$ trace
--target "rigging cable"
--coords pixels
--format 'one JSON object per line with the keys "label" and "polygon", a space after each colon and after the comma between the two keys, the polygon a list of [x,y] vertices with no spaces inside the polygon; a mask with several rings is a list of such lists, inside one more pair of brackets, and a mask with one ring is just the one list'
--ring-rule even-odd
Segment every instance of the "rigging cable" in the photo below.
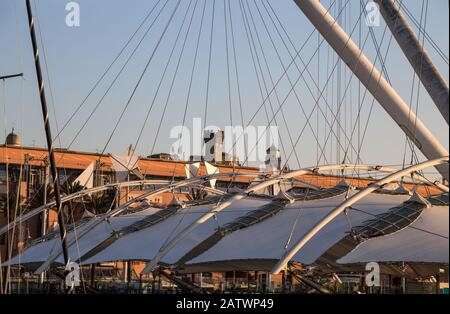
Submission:
{"label": "rigging cable", "polygon": [[173,75],[168,95],[165,102],[163,111],[157,130],[151,150],[151,155],[153,155],[155,146],[158,139],[160,130],[163,122],[168,105],[169,101],[171,97],[174,86],[182,59],[191,28],[192,24],[195,14],[198,3],[198,0],[196,0],[196,1],[192,14],[188,28],[184,40],[180,54],[175,71]]}
{"label": "rigging cable", "polygon": [[[316,108],[316,107],[320,110],[322,115],[325,119],[326,123],[329,125],[331,130],[332,130],[332,126],[328,120],[326,115],[318,104],[319,99],[322,98],[326,104],[327,108],[331,110],[331,108],[327,100],[324,96],[324,91],[321,92],[317,100],[315,94],[309,85],[304,77],[303,73],[306,72],[314,84],[314,88],[320,88],[308,68],[308,65],[312,62],[312,57],[308,62],[308,64],[305,63],[299,54],[299,59],[302,63],[305,69],[301,71],[295,59],[293,63],[299,72],[300,73],[300,77],[303,81],[315,103],[313,110],[308,116],[304,112],[305,118],[306,116],[308,125],[311,118]],[[275,11],[271,6],[269,2],[267,1],[268,6],[270,7],[274,15],[284,32],[293,48],[295,49],[293,42],[282,23],[277,15]],[[267,13],[275,27],[290,56],[292,57],[292,55],[287,47],[287,45],[274,22],[272,17],[268,10],[263,3]],[[324,89],[328,90],[328,85],[331,75],[330,75],[325,85]],[[342,129],[342,125],[331,112],[338,124],[338,127]],[[319,141],[315,134],[314,129],[310,126],[311,129],[316,141]],[[322,38],[322,42],[316,50],[316,54],[319,50],[321,45],[325,41]],[[337,135],[334,131],[331,131],[335,137],[337,137]],[[305,126],[300,133],[303,133],[306,126]],[[324,151],[322,148],[322,155],[324,155]],[[342,9],[341,11],[338,15],[342,14]],[[326,142],[323,146],[326,147]],[[332,72],[334,74],[334,68]],[[325,160],[327,160],[325,156]]]}
{"label": "rigging cable", "polygon": [[144,76],[148,69],[150,64],[154,57],[169,27],[178,8],[180,4],[181,0],[178,0],[174,9],[168,21],[165,26],[163,31],[144,68],[132,92],[127,101],[125,106],[110,135],[102,151],[101,155],[103,155],[107,148],[124,115],[130,104]]}
{"label": "rigging cable", "polygon": [[[167,71],[171,63],[174,53],[179,41],[180,36],[183,30],[189,12],[192,4],[192,0],[190,0],[185,13],[180,27],[173,45],[167,62],[164,69],[160,80],[159,81],[157,88],[150,106],[147,112],[142,126],[134,146],[135,149],[132,152],[132,156],[133,156],[138,146],[142,136],[143,132],[146,127],[150,114],[153,108],[167,73]],[[129,170],[129,164],[133,158],[129,158],[127,166]],[[132,169],[137,165],[135,164],[130,168]]]}
{"label": "rigging cable", "polygon": [[161,1],[162,0],[158,0],[142,21],[138,27],[134,32],[129,38],[125,44],[109,65],[90,90],[87,95],[82,101],[64,124],[60,131],[55,137],[53,141],[61,134],[79,111],[84,105],[88,99],[95,90],[99,85],[101,81],[102,81],[113,66],[131,42],[139,31],[144,25]]}
{"label": "rigging cable", "polygon": [[[268,72],[272,86],[275,84],[267,59],[268,59],[263,49],[262,40],[261,40],[258,32],[258,28],[255,23],[253,15],[250,9],[250,5],[247,3],[248,8],[258,43],[264,59],[264,62]],[[253,1],[254,5],[256,8],[260,17],[265,30],[276,53],[279,61],[282,66],[283,70],[285,70],[284,64],[277,48],[273,41],[272,37],[263,18],[262,18],[260,10],[255,1]],[[293,147],[294,144],[291,132],[287,122],[285,114],[283,109],[281,109],[281,116],[288,134],[289,140]],[[281,103],[278,93],[275,88],[274,93],[277,101],[279,107]],[[301,168],[300,158],[295,150],[294,154],[298,164],[299,168]],[[297,91],[294,88],[293,92],[301,108],[303,107],[298,97]],[[286,73],[286,77],[292,88],[292,83],[290,77],[288,73]],[[316,136],[312,127],[311,127],[314,136]],[[268,92],[267,87],[266,88],[266,92]],[[272,114],[274,114],[273,109],[272,110]]]}
{"label": "rigging cable", "polygon": [[[420,73],[418,74],[417,87],[416,101],[415,112],[414,129],[413,138],[416,138],[417,125],[418,115],[420,100],[421,82],[423,73],[422,72],[423,65],[424,45],[424,40],[422,40],[422,52],[420,60]],[[421,24],[423,19],[424,25],[423,24],[424,32],[426,29],[428,10],[428,4],[429,4],[428,0],[422,2],[422,7],[421,22]],[[414,144],[411,158],[411,164],[413,163],[413,159],[416,154],[416,147]],[[421,34],[419,32],[419,40]],[[424,8],[425,6],[425,10],[424,12]]]}
{"label": "rigging cable", "polygon": [[[204,115],[203,128],[204,129],[206,128],[208,109],[210,91],[211,79],[211,68],[212,62],[213,42],[214,28],[215,18],[215,14],[216,0],[212,0],[212,11],[211,24],[210,35],[209,50],[208,65],[208,69],[206,83],[206,91]],[[203,140],[202,143],[202,147],[203,149],[204,142]]]}
{"label": "rigging cable", "polygon": [[[388,46],[384,58],[381,54],[381,46],[379,46],[372,28],[370,26],[368,35],[370,34],[376,50],[377,54],[371,72],[375,69],[377,61],[379,60],[381,65],[380,80],[383,72],[387,80],[391,83],[384,61],[387,57],[391,44],[393,37],[392,33],[388,42]],[[352,140],[354,135],[358,126],[358,150],[356,158],[356,163],[361,162],[360,154],[362,146],[364,139],[361,140],[360,135],[360,123],[361,111],[367,95],[368,95],[368,90],[366,89],[361,100],[360,91],[359,92],[359,106],[356,120],[359,122],[354,124],[351,130],[351,135],[350,139]],[[374,97],[371,106],[366,124],[367,128],[375,101]],[[387,32],[387,24],[384,29],[381,41],[382,43]],[[344,161],[348,155],[349,145],[345,150],[345,154]],[[360,1],[360,6],[363,7],[362,1]],[[365,7],[363,13],[367,14]]]}
{"label": "rigging cable", "polygon": [[433,48],[447,65],[449,65],[449,59],[447,55],[446,54],[433,39],[425,30],[422,26],[420,21],[420,24],[411,12],[407,7],[407,6],[402,3],[402,4],[399,5],[399,8],[404,10],[405,13],[424,36],[429,42]]}
{"label": "rigging cable", "polygon": [[[54,117],[56,129],[58,134],[57,138],[59,143],[59,147],[62,148],[62,142],[61,135],[57,118],[56,110],[55,105],[55,100],[52,86],[52,82],[50,76],[49,68],[47,60],[46,52],[41,24],[40,24],[38,8],[35,1],[34,6],[36,22],[36,27],[38,31],[40,41],[43,53],[43,57],[47,79],[47,81],[49,88],[51,101],[51,105]],[[69,192],[70,189],[66,167],[61,167],[64,172],[66,188]],[[83,285],[83,290],[85,294],[86,292],[83,275],[85,275],[81,271],[81,278]],[[69,206],[73,221],[72,202],[73,201],[69,201]],[[78,239],[75,232],[75,240],[78,248]],[[41,231],[45,233],[45,230]],[[43,215],[44,220],[45,215]],[[18,253],[21,254],[21,252]]]}
{"label": "rigging cable", "polygon": [[[261,65],[251,30],[250,25],[244,5],[241,0],[239,2],[242,17],[245,28],[247,39],[252,56],[253,63],[258,82],[258,84],[262,100],[264,100],[264,92],[262,86],[263,83],[267,94],[268,94],[267,84],[265,83],[264,74],[262,70]],[[267,106],[265,106],[265,112],[267,117],[268,123],[269,128],[273,120],[278,128],[278,124],[274,114],[272,101],[270,96],[268,96],[268,100],[270,108],[272,112],[272,119],[269,119],[269,115],[267,111]],[[283,141],[280,139],[281,146],[284,154],[286,155],[285,147]],[[272,91],[276,94],[276,88]],[[275,142],[275,138],[272,138],[272,141]],[[298,159],[299,166],[300,168],[300,163]],[[249,152],[252,153],[254,149]],[[253,147],[255,148],[257,144]]]}
{"label": "rigging cable", "polygon": [[[193,64],[191,69],[189,85],[186,99],[182,122],[181,131],[184,127],[186,122],[187,111],[189,106],[192,89],[193,80],[197,63],[201,35],[203,27],[205,15],[207,0],[205,0],[204,3],[199,29],[194,56]],[[183,136],[183,130],[179,135],[179,144],[176,153],[179,153]],[[175,177],[176,171],[176,164],[174,164],[172,178],[173,182]]]}
{"label": "rigging cable", "polygon": [[[238,67],[238,61],[237,57],[235,39],[233,19],[232,16],[231,1],[227,1],[228,5],[228,9],[230,24],[230,30],[232,42],[233,55],[234,63],[234,70],[236,78],[236,84],[238,96],[239,107],[240,111],[241,125],[243,126],[245,125],[243,111],[242,98],[240,85],[240,81]],[[244,135],[244,145],[245,159],[248,160],[248,154],[247,139]]]}
{"label": "rigging cable", "polygon": [[[247,4],[249,15],[250,16],[255,33],[257,41],[259,45],[262,56],[272,85],[273,87],[275,83],[268,63],[266,54],[264,51],[261,39],[258,32],[258,28],[255,23],[253,15],[248,2],[246,2]],[[293,145],[293,141],[290,129],[285,116],[284,110],[281,107],[281,114],[291,145]],[[252,37],[253,46],[255,47],[255,54],[256,54],[260,70],[266,93],[268,93],[268,89],[260,63],[256,48],[253,39],[253,35]],[[275,88],[274,94],[277,101],[279,108],[281,103],[277,90]],[[297,163],[299,168],[301,168],[300,158],[295,150],[295,155]],[[274,116],[273,106],[272,102],[269,102],[272,114]],[[280,137],[281,146],[282,145],[284,151],[284,144]],[[247,21],[250,33],[251,35],[251,30],[249,22]],[[275,46],[275,52],[279,55],[278,51]],[[275,122],[277,126],[278,123],[275,116]],[[288,73],[285,74],[289,81]],[[294,89],[294,93],[296,92]]]}
{"label": "rigging cable", "polygon": [[[306,119],[306,123],[309,127],[318,147],[321,152],[325,152],[325,148],[320,145],[319,137],[318,132],[316,132],[310,122],[312,114],[308,116],[300,99],[297,92],[294,87],[293,91],[294,95],[301,110]],[[275,50],[278,58],[284,70],[286,70],[286,68],[280,54],[279,53],[274,40],[262,15],[261,11],[258,6],[256,1],[253,1],[258,11],[261,20],[267,33],[271,43]],[[275,22],[264,3],[262,2],[268,16],[277,32],[278,35],[282,41],[288,53],[292,58],[293,56],[278,28]],[[295,61],[294,64],[299,72],[305,84],[308,88],[312,96],[312,91],[297,65]],[[286,77],[289,83],[292,88],[294,85],[289,75],[286,72]],[[309,72],[306,66],[305,71]],[[318,83],[315,87],[319,88]],[[298,59],[302,59],[300,55]],[[293,142],[291,146],[294,146]],[[326,158],[324,159],[328,162]]]}
{"label": "rigging cable", "polygon": [[[286,70],[277,81],[275,85],[270,92],[261,105],[260,105],[247,124],[247,126],[251,124],[257,115],[263,107],[265,104],[268,98],[272,94],[274,90],[280,82],[286,73]],[[295,61],[295,60],[311,38],[315,32],[317,30],[313,30],[309,35],[302,46],[297,50],[296,49],[296,54],[287,67],[287,71]],[[235,147],[237,140],[239,140],[242,135],[240,135],[235,142],[232,149]],[[330,6],[334,6],[333,5],[336,0],[333,0],[333,4]]]}
{"label": "rigging cable", "polygon": [[[205,14],[206,10],[207,0],[204,1],[204,3],[200,23],[197,39],[195,50],[193,63],[192,68],[190,75],[190,80],[185,104],[185,108],[183,116],[182,127],[183,129],[185,124],[188,106],[189,106],[192,88],[193,80],[197,63],[200,41],[204,23]],[[168,242],[175,232],[176,230],[181,224],[189,210],[185,209],[182,216],[174,227],[168,235],[158,251],[161,251]],[[172,183],[175,178],[176,165],[175,163],[173,168]],[[181,132],[180,137],[180,143],[177,149],[177,154],[180,148],[181,142],[183,136],[183,132]]]}
{"label": "rigging cable", "polygon": [[[70,148],[81,133],[94,114],[97,110],[122,73],[128,64],[131,60],[138,49],[141,45],[144,40],[145,39],[155,23],[168,3],[169,0],[167,0],[163,6],[159,11],[157,15],[152,22],[138,43],[135,47],[132,52],[123,65],[99,100],[96,105],[90,113],[88,117],[83,124],[71,141],[67,148],[69,150]],[[64,152],[61,157],[61,159],[64,155]]]}
{"label": "rigging cable", "polygon": [[228,31],[227,9],[226,5],[227,1],[223,1],[224,7],[224,18],[225,40],[226,59],[227,77],[228,95],[229,115],[230,121],[230,125],[233,129],[233,125],[232,100],[231,87],[230,68],[230,64],[229,47],[228,36],[229,38]]}
{"label": "rigging cable", "polygon": [[[306,69],[308,65],[309,65],[317,52],[317,48],[316,50],[313,55],[305,66]],[[299,137],[298,137],[295,145],[297,145],[299,141],[302,134],[302,132]],[[339,14],[340,16],[341,14],[343,9],[345,8],[348,3],[348,1],[347,1],[344,7],[344,8],[342,8]],[[300,79],[300,78],[294,83],[294,87],[297,84]],[[336,119],[337,117],[334,118],[333,125],[335,123],[337,119]],[[325,88],[326,87],[324,87],[321,94],[323,95]],[[327,85],[330,79],[330,77],[329,77],[326,84]],[[289,97],[289,95],[292,90],[291,88],[290,91],[288,94]],[[295,63],[295,58],[292,63],[296,64]],[[289,159],[292,154],[292,151],[289,156]],[[335,67],[336,69],[337,64],[336,62],[334,69]],[[287,98],[284,99],[283,103],[285,102]],[[317,106],[317,99],[316,102],[315,106]],[[311,114],[313,113],[315,109],[314,108]],[[314,93],[312,93],[312,94],[314,98]],[[287,163],[287,161],[286,160],[285,167]],[[332,126],[330,129],[331,129],[332,132]],[[319,46],[318,48],[320,48],[320,44]],[[322,44],[324,41],[323,39]],[[352,32],[353,34],[353,31]],[[334,70],[333,71],[334,73]]]}
{"label": "rigging cable", "polygon": [[[292,64],[295,64],[295,60],[299,55],[302,49],[306,46],[307,42],[311,39],[316,30],[314,29],[307,38],[303,45],[302,46],[297,52],[295,56],[290,63],[287,68],[277,82],[271,91],[268,96],[255,113],[249,123],[252,121],[265,103],[268,98],[280,82]],[[294,82],[294,86],[293,87],[299,82],[302,77],[303,72],[307,70],[308,65],[310,64],[314,57],[317,52],[317,48],[316,50],[309,60],[304,69],[300,74],[300,77]],[[284,99],[280,107],[277,111],[272,119],[272,122],[276,116],[282,108],[283,106],[286,102],[292,92],[293,88],[291,88],[288,93],[286,97]],[[262,137],[262,135],[258,140],[256,144],[258,144]],[[254,144],[252,151],[254,150],[256,146]],[[265,132],[266,130],[267,132],[267,126],[266,128]],[[285,165],[283,168],[287,165],[285,163]],[[292,151],[291,154],[289,155],[292,155]],[[288,158],[287,161],[289,160]]]}

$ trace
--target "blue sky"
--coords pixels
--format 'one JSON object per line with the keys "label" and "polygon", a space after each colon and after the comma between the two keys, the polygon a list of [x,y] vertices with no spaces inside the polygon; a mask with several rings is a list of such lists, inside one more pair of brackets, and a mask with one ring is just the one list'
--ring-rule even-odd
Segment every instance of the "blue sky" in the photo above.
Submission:
{"label": "blue sky", "polygon": [[[47,97],[50,103],[53,134],[64,124],[157,1],[153,0],[78,0],[81,10],[80,27],[67,27],[65,23],[67,0],[39,0],[34,7],[42,33],[48,67],[47,80]],[[10,80],[0,88],[2,103],[0,127],[2,134],[14,127],[22,136],[25,145],[45,146],[44,135],[24,2],[20,0],[0,0],[0,75],[25,72],[25,79]],[[85,151],[102,150],[162,32],[176,4],[176,0],[170,0],[150,32],[97,111],[70,148]],[[161,120],[162,124],[154,152],[167,152],[174,139],[169,138],[170,128],[182,123],[195,47],[204,0],[198,1],[186,47],[164,119],[162,113],[183,40],[179,41],[137,149],[139,155],[148,155],[151,151],[157,128]],[[135,142],[153,98],[184,16],[190,3],[189,18],[196,1],[182,0],[166,33],[106,151],[116,153]],[[207,124],[222,127],[230,124],[226,54],[224,0],[216,0]],[[419,97],[417,102],[417,80],[411,97],[413,71],[393,39],[386,61],[386,67],[393,85],[406,102],[415,108],[417,103],[419,116],[448,149],[448,128],[424,89],[420,87]],[[404,150],[404,135],[381,107],[375,104],[364,143],[362,157],[365,162],[397,164],[402,162]],[[238,0],[231,0],[244,120],[246,124],[262,102]],[[193,117],[203,117],[206,99],[212,8],[213,0],[207,0],[205,17],[186,124],[191,127]],[[67,147],[142,35],[142,29],[128,48],[60,137],[62,147]],[[302,46],[313,27],[291,0],[269,0],[297,48]],[[448,0],[434,0],[429,2],[425,29],[448,58],[449,49],[448,32]],[[260,37],[273,81],[277,81],[283,73],[283,68],[265,30],[253,0],[244,1],[248,16],[254,18],[256,29],[252,29],[255,45],[259,48],[256,35]],[[283,108],[288,127],[295,142],[306,120],[295,98],[291,94]],[[328,46],[324,44],[308,66],[312,76],[323,87],[332,59]],[[353,79],[350,90],[344,101],[341,123],[349,135],[356,117],[358,83]],[[307,128],[296,150],[302,166],[316,164],[317,145],[312,132]],[[350,0],[342,21],[349,32],[357,21],[360,6],[360,1]],[[289,64],[291,59],[265,14],[261,0],[257,1],[284,64]],[[301,83],[295,88],[307,113],[313,108],[314,102],[305,84]],[[234,124],[241,123],[236,85],[236,78],[232,73],[232,111]],[[318,40],[316,33],[300,54],[306,62],[317,50]],[[330,107],[337,108],[337,73],[330,84],[327,93]],[[404,0],[405,5],[420,21],[423,1]],[[426,42],[426,46],[448,82],[448,66]],[[277,116],[287,155],[292,148],[282,116]],[[381,42],[384,26],[384,22],[374,30],[383,54],[387,51],[389,35]],[[327,144],[326,153],[328,161],[336,161],[336,139]],[[257,50],[267,87],[272,88],[270,77],[265,65],[262,52]],[[318,136],[322,145],[328,130],[324,118],[320,116]],[[288,80],[284,79],[277,88],[278,98],[283,99],[289,90]],[[368,97],[362,111],[361,125],[365,125],[372,99]],[[340,94],[344,94],[344,84],[351,75],[342,64]],[[370,36],[364,51],[373,60],[377,56]],[[268,125],[263,109],[251,124]],[[298,73],[292,68],[289,73],[292,80],[298,79]],[[361,35],[366,36],[368,29],[363,23]],[[347,1],[337,0],[334,10]],[[181,39],[186,32],[188,21],[182,29]],[[297,167],[297,160],[291,159],[290,166]],[[273,94],[273,108],[279,108]],[[351,142],[357,147],[356,134]],[[353,37],[358,42],[358,30]],[[315,119],[310,122],[315,127],[317,123]],[[327,6],[333,1],[325,0]],[[325,103],[319,103],[326,110]],[[2,101],[6,98],[5,109]]]}

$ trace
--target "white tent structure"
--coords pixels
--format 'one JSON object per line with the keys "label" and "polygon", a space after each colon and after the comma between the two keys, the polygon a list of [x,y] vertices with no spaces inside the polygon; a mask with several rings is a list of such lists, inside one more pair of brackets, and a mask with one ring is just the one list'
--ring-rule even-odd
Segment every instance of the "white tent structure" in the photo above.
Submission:
{"label": "white tent structure", "polygon": [[[241,269],[254,266],[256,261],[263,261],[269,268],[281,257],[291,237],[293,241],[302,236],[308,226],[318,221],[339,203],[355,192],[350,190],[349,195],[345,193],[323,199],[304,201],[298,200],[278,211],[272,216],[249,226],[242,225],[242,228],[224,235],[211,245],[207,243],[217,232],[231,223],[242,222],[242,217],[250,217],[256,209],[271,205],[274,201],[267,198],[249,198],[236,202],[225,210],[217,213],[216,217],[204,223],[176,245],[162,260],[163,264],[181,266],[177,263],[187,256],[193,256],[191,260],[186,260],[186,268],[201,264],[208,269],[213,263],[214,267],[232,261],[238,261]],[[176,213],[148,227],[138,228],[121,236],[121,231],[160,213],[165,209],[150,208],[140,212],[106,219],[99,216],[75,229],[78,235],[99,219],[103,221],[92,229],[87,235],[79,240],[70,249],[71,259],[76,261],[83,256],[81,264],[89,264],[128,260],[152,260],[164,243],[174,237],[177,233],[215,205],[211,204],[177,209]],[[349,233],[352,225],[358,225],[372,217],[360,212],[350,211],[346,214],[342,214],[318,234],[293,260],[306,264],[314,263],[320,256]],[[61,243],[58,237],[31,246],[20,255],[11,260],[11,265],[43,263]],[[391,208],[409,199],[409,195],[389,195],[373,194],[358,203],[358,207],[375,215],[387,212]],[[71,231],[68,236],[69,240],[76,238],[75,232]],[[63,264],[62,255],[54,262]],[[193,250],[198,253],[192,255]]]}
{"label": "white tent structure", "polygon": [[[448,151],[416,115],[383,75],[356,44],[330,13],[319,0],[293,0],[353,74],[398,125],[429,161],[401,170],[374,182],[359,191],[353,191],[350,186],[339,185],[329,194],[323,190],[308,192],[301,196],[283,191],[272,198],[253,194],[263,189],[275,187],[285,181],[304,174],[316,175],[322,166],[287,173],[273,171],[274,176],[268,177],[247,189],[190,204],[174,202],[165,208],[147,208],[137,212],[128,211],[133,199],[102,216],[88,217],[71,228],[66,241],[63,214],[59,211],[61,240],[55,235],[46,236],[3,265],[38,264],[43,271],[52,263],[68,265],[67,249],[70,259],[86,265],[114,261],[142,260],[150,262],[142,273],[146,274],[155,269],[159,263],[175,267],[203,267],[203,271],[213,271],[223,263],[240,263],[240,269],[252,270],[257,261],[263,261],[273,275],[287,268],[289,262],[294,261],[307,265],[314,263],[329,250],[373,216],[383,217],[383,214],[392,214],[392,209],[408,201],[419,205],[422,200],[418,196],[413,199],[400,187],[402,194],[375,194],[387,184],[411,175],[414,183],[414,174],[428,167],[435,167],[445,180],[449,179]],[[338,262],[345,264],[373,261],[396,261],[448,263],[448,200],[446,206],[432,206],[423,210],[426,203],[422,203],[418,217],[396,232],[364,241]],[[128,181],[130,172],[143,179],[138,168],[138,159],[131,146],[121,156],[110,155],[118,182]],[[171,183],[159,189],[148,191],[135,198],[139,201],[148,196],[166,193],[195,182],[199,163],[185,166],[187,181]],[[223,142],[223,133],[214,134],[205,139],[208,161],[222,161],[220,146]],[[51,142],[50,127],[46,124],[47,138],[55,185],[56,203],[60,209],[59,189]],[[204,163],[208,176],[202,179],[214,188],[218,173],[214,166]],[[269,159],[278,164],[276,168],[280,171],[280,160],[277,152]],[[295,56],[275,85],[273,91],[295,61]],[[43,110],[46,110],[43,84],[40,84]],[[37,56],[33,23],[30,27]],[[308,198],[308,193],[316,193],[320,197]],[[284,101],[273,115],[274,120]],[[65,259],[58,251],[62,246]],[[39,75],[39,59],[35,59]],[[271,91],[261,106],[270,98]],[[382,167],[377,166],[376,171],[381,172]],[[88,170],[82,176],[87,177]],[[356,164],[353,173],[358,169]]]}
{"label": "white tent structure", "polygon": [[[88,237],[84,237],[82,241],[77,241],[76,245],[72,246],[69,251],[70,255],[72,261],[76,261],[81,256],[101,242],[109,237],[111,233],[124,227],[134,223],[140,220],[147,215],[153,214],[160,210],[156,208],[150,208],[141,212],[118,217],[113,217],[109,219],[105,219],[99,216],[92,219],[86,223],[79,225],[74,231],[68,232],[67,241],[73,241],[80,234],[92,226],[95,221],[104,220],[91,230]],[[13,258],[12,258],[10,262],[6,261],[3,265],[32,264],[45,262],[53,252],[59,250],[61,246],[61,242],[58,236],[56,234],[52,237],[50,234],[48,239],[30,246],[24,251]],[[62,257],[55,262],[63,264],[63,260]]]}
{"label": "white tent structure", "polygon": [[[208,162],[205,161],[204,163],[206,170],[208,174],[209,175],[213,175],[220,172],[219,168],[214,166]],[[212,188],[215,188],[215,186],[217,179],[213,179],[209,181]]]}
{"label": "white tent structure", "polygon": [[424,210],[420,216],[411,224],[399,231],[388,235],[367,240],[358,245],[355,249],[345,256],[337,261],[338,263],[349,264],[367,262],[416,262],[445,263],[449,263],[449,212],[448,207],[438,207],[434,206]]}
{"label": "white tent structure", "polygon": [[[212,208],[215,204],[181,208],[173,215],[149,227],[129,233],[122,237],[119,236],[120,231],[135,224],[137,229],[138,223],[147,219],[153,215],[157,215],[163,210],[156,208],[150,208],[140,212],[106,219],[100,216],[80,226],[68,234],[68,242],[76,239],[77,235],[86,231],[99,220],[104,220],[90,230],[86,236],[76,241],[76,244],[70,247],[71,260],[76,261],[87,254],[92,255],[91,251],[112,238],[117,238],[110,245],[106,245],[104,250],[100,250],[97,254],[86,260],[82,260],[82,264],[87,264],[126,260],[151,260],[158,251],[163,243],[176,235],[178,231]],[[227,223],[259,206],[266,204],[267,200],[252,199],[241,200],[230,206],[228,210],[217,214],[216,219],[211,219],[188,237],[182,241],[163,262],[174,263],[187,252],[214,232],[217,227],[218,223]],[[31,246],[10,261],[11,265],[41,263],[47,260],[61,245],[59,238],[57,237]],[[63,260],[61,256],[54,262],[63,264]]]}
{"label": "white tent structure", "polygon": [[200,166],[200,162],[195,162],[197,163],[187,164],[185,166],[186,178],[189,179],[197,176]]}
{"label": "white tent structure", "polygon": [[[243,264],[247,261],[252,263],[256,260],[270,260],[275,262],[280,259],[283,254],[293,241],[301,237],[310,226],[319,221],[332,209],[345,199],[345,195],[340,195],[332,198],[305,202],[298,201],[290,205],[271,218],[249,227],[241,229],[226,236],[212,248],[188,262],[188,266],[213,262],[227,262],[235,260]],[[347,220],[345,213],[341,215],[325,228],[308,243],[301,252],[296,255],[293,260],[306,264],[312,264],[332,246],[346,236],[350,231],[350,224],[359,224],[371,217],[362,213],[349,211]],[[379,214],[387,211],[392,207],[408,199],[408,196],[380,195],[374,194],[359,202],[358,206],[374,214]]]}
{"label": "white tent structure", "polygon": [[[175,236],[182,228],[191,223],[206,211],[212,207],[212,205],[208,205],[182,209],[175,215],[151,227],[130,234],[118,240],[107,248],[91,258],[82,262],[86,264],[99,263],[108,261],[127,260],[151,260],[157,253],[163,244]],[[267,202],[256,200],[244,200],[235,204],[226,211],[217,214],[216,219],[212,219],[205,223],[182,241],[164,258],[162,262],[168,264],[174,264],[182,257],[197,245],[210,236],[215,230],[219,224],[227,223],[251,210],[256,206],[259,206]]]}
{"label": "white tent structure", "polygon": [[92,162],[73,182],[77,182],[82,186],[88,189],[90,189],[94,187],[94,178],[95,162]]}
{"label": "white tent structure", "polygon": [[142,179],[142,175],[139,170],[138,165],[139,157],[135,155],[134,150],[130,145],[121,155],[115,155],[111,154],[111,160],[113,167],[116,172],[116,178],[118,182],[123,182],[127,180],[129,173],[133,173]]}
{"label": "white tent structure", "polygon": [[[227,194],[180,204],[173,204],[163,208],[144,207],[137,211],[130,207],[131,203],[144,199],[145,194],[111,212],[82,221],[71,227],[68,235],[70,259],[85,264],[90,264],[117,261],[139,260],[162,264],[180,268],[193,268],[202,271],[224,270],[223,265],[233,265],[234,269],[247,270],[270,270],[287,252],[291,252],[298,241],[308,235],[310,229],[338,210],[338,214],[321,227],[289,260],[311,265],[334,246],[372,218],[385,214],[393,215],[393,209],[416,210],[408,205],[412,203],[421,210],[427,203],[448,208],[448,195],[426,201],[416,195],[411,196],[406,193],[384,192],[383,186],[413,171],[449,160],[447,159],[426,162],[394,173],[361,190],[355,190],[344,181],[333,188],[313,190],[301,193],[282,193],[275,197],[256,194],[250,190],[233,194]],[[38,264],[38,273],[51,264],[64,264],[60,252],[60,239],[55,235],[48,235],[5,264]],[[271,178],[250,189],[256,190],[308,171],[304,169],[281,175],[276,178]],[[176,186],[188,185],[198,180],[195,178],[180,182]],[[150,195],[172,189],[168,186],[148,193]],[[197,179],[206,182],[210,180],[211,176]],[[380,193],[371,193],[378,189]]]}

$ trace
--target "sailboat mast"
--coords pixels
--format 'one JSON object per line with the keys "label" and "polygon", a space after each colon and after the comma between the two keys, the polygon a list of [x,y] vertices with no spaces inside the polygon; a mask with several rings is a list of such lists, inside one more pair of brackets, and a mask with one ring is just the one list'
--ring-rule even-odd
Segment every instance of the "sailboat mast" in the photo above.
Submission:
{"label": "sailboat mast", "polygon": [[48,111],[45,94],[44,83],[41,70],[39,58],[39,52],[36,39],[34,18],[33,17],[31,7],[30,0],[26,0],[27,13],[28,17],[29,27],[33,49],[35,62],[35,66],[37,77],[41,105],[45,128],[46,138],[48,149],[50,165],[53,181],[54,191],[57,210],[60,235],[63,251],[65,266],[69,265],[70,259],[68,252],[66,237],[67,234],[65,225],[65,221],[62,209],[61,194],[58,174],[55,160],[53,142],[52,138]]}

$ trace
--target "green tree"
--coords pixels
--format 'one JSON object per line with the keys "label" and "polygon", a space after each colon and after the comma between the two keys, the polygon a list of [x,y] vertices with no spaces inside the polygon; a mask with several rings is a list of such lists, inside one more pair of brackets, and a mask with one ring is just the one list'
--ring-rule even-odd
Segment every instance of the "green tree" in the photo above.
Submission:
{"label": "green tree", "polygon": [[[67,180],[61,187],[62,193],[65,195],[71,195],[81,191],[85,189],[85,187],[78,182],[80,181],[71,181]],[[79,206],[85,206],[81,204],[85,201],[83,201],[83,197],[78,199],[70,200],[68,203],[68,212],[65,212],[66,217],[66,221],[68,221],[73,222],[74,214],[74,213]]]}
{"label": "green tree", "polygon": [[85,189],[85,187],[78,182],[80,181],[71,181],[73,182],[66,181],[66,183],[61,186],[62,192],[66,195],[70,195],[81,191]]}
{"label": "green tree", "polygon": [[87,207],[91,212],[97,215],[98,214],[105,213],[110,207],[112,200],[110,196],[105,193],[101,192],[99,192],[91,195]]}
{"label": "green tree", "polygon": [[208,193],[202,189],[196,189],[194,188],[190,190],[190,192],[187,197],[188,197],[189,200],[200,200],[205,199],[208,195]]}
{"label": "green tree", "polygon": [[41,206],[45,203],[49,203],[55,200],[55,196],[53,186],[52,184],[47,184],[46,191],[45,190],[45,185],[41,183],[34,191],[34,192],[29,201],[30,205],[32,208],[36,208]]}

